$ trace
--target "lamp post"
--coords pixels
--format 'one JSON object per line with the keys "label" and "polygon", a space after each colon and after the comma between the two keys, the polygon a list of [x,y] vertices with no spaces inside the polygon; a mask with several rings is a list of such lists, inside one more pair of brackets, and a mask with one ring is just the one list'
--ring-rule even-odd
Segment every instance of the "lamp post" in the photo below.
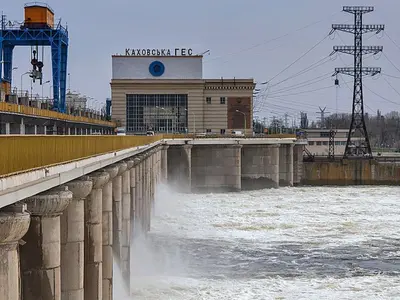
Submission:
{"label": "lamp post", "polygon": [[26,72],[22,74],[21,75],[21,98],[23,95],[23,76],[29,74],[31,74],[31,72]]}
{"label": "lamp post", "polygon": [[41,96],[43,102],[44,96],[44,85],[50,83],[50,80],[45,81],[47,82],[42,83],[42,95]]}
{"label": "lamp post", "polygon": [[246,136],[246,127],[247,129],[246,122],[246,114],[243,112],[239,110],[236,110],[236,112],[241,113],[244,117],[244,133]]}
{"label": "lamp post", "polygon": [[[194,120],[193,131],[194,134],[196,134],[196,117],[194,113],[192,112],[191,112],[193,116]],[[189,112],[189,110],[185,108],[185,111]]]}

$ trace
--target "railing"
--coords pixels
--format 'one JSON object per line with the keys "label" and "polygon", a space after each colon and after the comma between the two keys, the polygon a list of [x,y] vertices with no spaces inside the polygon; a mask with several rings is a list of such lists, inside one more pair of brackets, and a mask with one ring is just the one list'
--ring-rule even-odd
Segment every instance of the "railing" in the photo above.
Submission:
{"label": "railing", "polygon": [[0,136],[0,148],[2,152],[0,162],[0,177],[8,176],[15,173],[73,161],[82,159],[97,155],[108,153],[120,150],[144,145],[152,143],[162,139],[163,135],[151,136],[69,136],[38,136],[17,135],[13,136]]}
{"label": "railing", "polygon": [[31,107],[22,105],[12,104],[4,102],[0,102],[0,111],[26,115],[37,116],[48,118],[68,121],[75,122],[87,123],[112,127],[114,127],[117,125],[113,122],[111,122],[84,117],[80,116],[76,116],[70,115],[48,110]]}
{"label": "railing", "polygon": [[264,135],[266,134],[254,135],[249,135],[251,134],[244,135],[222,134],[224,135],[218,134],[206,134],[202,135],[196,134],[163,134],[164,138],[167,139],[186,139],[184,138],[191,139],[219,139],[236,138],[243,139],[241,138],[251,139],[256,138],[261,139],[271,138],[275,139],[284,138],[289,138],[296,139],[296,135],[292,134],[272,134]]}

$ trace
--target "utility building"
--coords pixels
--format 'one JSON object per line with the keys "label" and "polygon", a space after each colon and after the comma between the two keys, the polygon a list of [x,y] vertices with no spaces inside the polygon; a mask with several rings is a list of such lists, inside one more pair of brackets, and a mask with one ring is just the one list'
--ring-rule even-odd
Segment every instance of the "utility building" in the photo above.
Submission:
{"label": "utility building", "polygon": [[164,133],[199,133],[230,134],[233,130],[243,131],[246,127],[246,133],[252,133],[252,112],[253,92],[255,84],[253,79],[203,79],[203,55],[193,55],[192,49],[126,49],[125,55],[112,55],[112,78],[111,82],[112,100],[112,119],[120,123],[126,130],[128,134],[142,134],[149,130]]}

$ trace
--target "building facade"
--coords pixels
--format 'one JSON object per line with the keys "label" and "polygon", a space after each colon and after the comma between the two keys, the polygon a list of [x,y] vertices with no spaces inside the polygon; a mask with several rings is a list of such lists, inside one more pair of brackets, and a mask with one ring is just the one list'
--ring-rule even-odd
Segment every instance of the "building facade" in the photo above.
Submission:
{"label": "building facade", "polygon": [[252,110],[253,92],[255,84],[253,79],[203,79],[202,55],[188,55],[193,52],[189,49],[175,49],[174,55],[168,54],[167,49],[163,52],[159,50],[130,51],[126,50],[126,55],[112,55],[112,77],[111,84],[112,106],[112,119],[118,122],[121,126],[126,128],[127,134],[142,134],[149,130],[165,133],[201,133],[228,134],[235,130],[243,131],[246,127],[246,133],[252,133]]}
{"label": "building facade", "polygon": [[[320,156],[329,156],[329,143],[330,129],[306,129],[305,132],[307,137],[308,143],[306,147],[313,155]],[[344,153],[347,141],[349,130],[347,129],[335,129],[336,133],[334,139],[334,155],[342,156]]]}

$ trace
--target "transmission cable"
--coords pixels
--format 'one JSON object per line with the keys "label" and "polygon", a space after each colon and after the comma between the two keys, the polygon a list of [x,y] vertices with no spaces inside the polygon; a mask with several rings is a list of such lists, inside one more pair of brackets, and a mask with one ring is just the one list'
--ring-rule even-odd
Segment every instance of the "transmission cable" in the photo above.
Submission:
{"label": "transmission cable", "polygon": [[[312,26],[320,23],[326,20],[326,18],[324,18],[317,21],[315,21],[305,26],[296,29],[283,35],[270,39],[266,40],[262,42],[236,52],[234,52],[221,56],[206,61],[203,63],[207,63],[224,57],[239,54],[253,49],[266,44],[270,43],[288,36],[292,34],[305,29]],[[332,14],[327,18],[330,18],[336,15],[342,11],[340,11]]]}
{"label": "transmission cable", "polygon": [[313,50],[323,42],[329,35],[325,35],[321,40],[314,45],[308,50],[304,53],[298,58],[281,71],[265,83],[268,83],[275,79],[276,78],[291,67]]}

